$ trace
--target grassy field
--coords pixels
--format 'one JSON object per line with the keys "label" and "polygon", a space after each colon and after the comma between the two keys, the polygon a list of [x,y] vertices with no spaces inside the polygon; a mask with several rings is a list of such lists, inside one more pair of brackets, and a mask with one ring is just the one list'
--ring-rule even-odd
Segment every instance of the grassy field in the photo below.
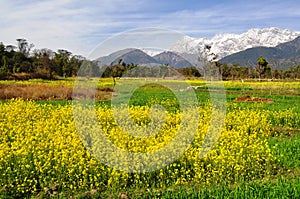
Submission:
{"label": "grassy field", "polygon": [[[0,198],[45,198],[49,197],[58,198],[131,198],[300,198],[300,82],[266,82],[244,81],[224,82],[226,97],[226,118],[222,132],[216,144],[204,158],[199,157],[212,116],[211,92],[220,93],[222,88],[214,84],[200,80],[189,80],[188,82],[194,89],[177,90],[175,95],[169,88],[152,83],[147,85],[148,79],[131,79],[122,83],[128,86],[143,82],[147,84],[130,93],[129,109],[125,106],[117,108],[111,106],[110,101],[118,92],[118,87],[114,88],[112,79],[90,80],[97,85],[95,109],[99,127],[114,145],[121,149],[135,153],[151,153],[165,147],[181,129],[186,133],[193,135],[192,143],[180,157],[170,164],[151,172],[131,173],[120,171],[100,162],[97,157],[115,160],[115,165],[120,167],[133,164],[127,158],[104,153],[97,143],[102,142],[97,137],[98,129],[93,129],[89,135],[82,135],[74,123],[72,100],[72,92],[75,79],[64,79],[55,81],[32,80],[28,81],[0,81],[0,159]],[[149,117],[150,107],[156,103],[165,107],[165,122],[155,135],[146,138],[134,137],[118,126],[113,114],[115,112],[122,117],[128,110],[134,123],[146,132],[151,121]],[[176,96],[186,96],[190,92],[195,92],[198,102],[197,107],[192,106],[187,109],[190,116],[179,110],[180,104]],[[252,99],[267,99],[273,103],[255,102],[236,102],[237,97],[248,96]],[[182,125],[183,118],[198,125],[196,132],[187,125]],[[91,119],[89,110],[81,109],[84,121]],[[160,157],[152,161],[163,165],[166,157]],[[81,128],[91,130],[88,122],[82,122]],[[177,80],[159,80],[158,82],[175,84]],[[174,151],[181,147],[180,143],[174,143]],[[162,117],[160,113],[154,116],[158,118]],[[88,140],[87,136],[92,137],[92,141]],[[199,118],[191,116],[196,113]]]}

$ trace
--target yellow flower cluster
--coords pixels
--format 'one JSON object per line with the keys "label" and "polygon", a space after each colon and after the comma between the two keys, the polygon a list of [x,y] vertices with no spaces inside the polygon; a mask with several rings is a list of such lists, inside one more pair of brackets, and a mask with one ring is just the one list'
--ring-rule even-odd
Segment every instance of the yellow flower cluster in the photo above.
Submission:
{"label": "yellow flower cluster", "polygon": [[[161,186],[174,183],[183,183],[194,181],[202,183],[212,183],[221,181],[234,182],[241,179],[248,180],[267,175],[271,172],[274,166],[275,158],[272,154],[266,138],[270,131],[270,124],[268,120],[268,115],[252,110],[241,110],[234,107],[227,115],[225,125],[215,147],[203,158],[198,157],[201,150],[204,139],[210,124],[211,105],[207,104],[199,110],[200,120],[189,119],[199,125],[193,141],[187,150],[179,159],[165,167],[149,173],[126,173],[112,168],[97,160],[93,155],[97,156],[101,151],[97,150],[99,140],[95,139],[89,142],[87,139],[81,140],[82,136],[89,136],[78,134],[75,126],[72,105],[60,105],[40,104],[30,101],[16,99],[0,104],[0,187],[8,187],[9,191],[16,193],[35,193],[53,185],[57,185],[62,189],[68,189],[75,190],[113,187],[138,186]],[[189,128],[181,125],[182,112],[167,112],[164,116],[166,121],[158,132],[147,137],[136,137],[127,134],[125,130],[120,128],[113,115],[113,110],[105,106],[98,106],[96,112],[99,124],[106,136],[114,145],[123,150],[138,153],[150,153],[163,148],[173,139],[179,129],[183,128],[187,133],[191,133]],[[151,121],[148,116],[151,109],[147,106],[128,108],[135,125],[147,131],[147,126]],[[127,107],[117,110],[121,116],[124,112]],[[122,157],[109,157],[118,162]],[[91,123],[83,122],[82,128]],[[155,161],[164,161],[164,157],[161,157]],[[191,111],[198,110],[191,107]],[[154,113],[154,117],[160,117]],[[89,147],[90,151],[83,146]],[[82,115],[86,115],[83,110]]]}

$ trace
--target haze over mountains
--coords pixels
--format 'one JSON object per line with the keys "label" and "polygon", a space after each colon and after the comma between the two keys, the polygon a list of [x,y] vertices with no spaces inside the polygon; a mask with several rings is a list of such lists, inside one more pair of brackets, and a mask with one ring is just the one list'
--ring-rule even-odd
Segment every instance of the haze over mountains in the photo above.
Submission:
{"label": "haze over mountains", "polygon": [[259,56],[264,56],[273,65],[278,68],[282,68],[289,67],[300,62],[300,43],[299,32],[284,29],[274,28],[265,28],[263,29],[251,29],[245,33],[239,34],[220,34],[210,39],[206,38],[194,38],[186,36],[179,40],[169,49],[163,52],[139,49],[130,48],[115,52],[107,56],[98,59],[103,64],[116,64],[121,58],[123,62],[128,63],[151,65],[167,64],[176,68],[183,68],[200,64],[197,60],[198,56],[204,49],[205,45],[211,45],[211,52],[218,55],[218,60],[225,63],[244,65],[246,64],[251,65],[255,64]]}

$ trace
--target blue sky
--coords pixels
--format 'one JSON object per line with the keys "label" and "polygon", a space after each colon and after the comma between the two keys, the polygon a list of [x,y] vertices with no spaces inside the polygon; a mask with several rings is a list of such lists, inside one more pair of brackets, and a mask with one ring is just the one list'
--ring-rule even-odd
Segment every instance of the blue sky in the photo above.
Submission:
{"label": "blue sky", "polygon": [[79,0],[30,0],[26,1],[18,0],[0,0],[0,40],[5,44],[15,44],[16,38],[26,38],[29,42],[34,43],[36,48],[49,48],[53,50],[62,49],[66,49],[76,54],[80,54],[86,56],[100,43],[116,34],[133,29],[150,27],[172,29],[194,37],[211,37],[217,34],[228,33],[241,33],[246,31],[251,28],[256,28],[275,27],[300,31],[300,4],[298,0],[264,0],[266,1],[248,0],[241,1],[233,0],[225,0],[221,1],[213,0],[206,1],[194,0],[105,0],[98,1],[90,0],[83,1]]}

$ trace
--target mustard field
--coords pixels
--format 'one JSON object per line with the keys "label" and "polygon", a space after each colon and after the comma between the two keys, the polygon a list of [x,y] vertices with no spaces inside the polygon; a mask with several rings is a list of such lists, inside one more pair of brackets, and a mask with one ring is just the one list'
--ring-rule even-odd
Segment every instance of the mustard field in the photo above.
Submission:
{"label": "mustard field", "polygon": [[[200,87],[194,89],[199,105],[188,107],[185,113],[178,109],[178,102],[169,90],[157,87],[144,87],[135,91],[129,105],[124,105],[117,108],[110,105],[109,100],[94,103],[94,112],[97,119],[97,125],[92,126],[90,111],[83,107],[79,111],[80,123],[76,122],[78,118],[78,109],[74,117],[74,106],[71,101],[36,101],[19,98],[3,100],[0,105],[0,198],[71,198],[117,198],[122,193],[133,198],[255,198],[296,198],[300,196],[300,82],[224,82],[226,97],[226,116],[219,135],[211,141],[212,145],[204,156],[200,155],[210,142],[206,140],[213,116],[212,111],[213,105],[206,87],[207,83],[200,80],[190,80],[189,84]],[[158,156],[150,155],[147,161],[132,159],[125,152],[132,154],[152,154],[169,146],[168,143],[175,139],[178,131],[184,135],[171,145],[172,149],[170,153],[162,153]],[[273,103],[253,102],[235,102],[235,98],[243,95],[272,99]],[[54,82],[35,81],[19,82],[28,85],[32,84],[53,85],[63,84],[68,87],[73,87],[73,81],[69,80]],[[132,123],[124,123],[124,129],[116,120],[117,115],[121,119],[129,112]],[[138,136],[128,133],[131,124],[148,135]],[[99,80],[98,87],[112,87],[111,79]],[[165,107],[163,114],[152,109],[153,103]],[[165,118],[162,123],[150,121],[161,117]],[[17,83],[0,81],[0,85],[11,85]],[[196,126],[196,129],[184,123],[184,119]],[[169,161],[169,155],[179,155],[176,159]],[[151,171],[142,170],[151,166]],[[180,150],[184,145],[185,149],[182,154]],[[104,137],[111,145],[105,144]],[[118,148],[123,153],[115,153]],[[131,167],[135,170],[128,172]],[[185,139],[192,136],[191,140]]]}

